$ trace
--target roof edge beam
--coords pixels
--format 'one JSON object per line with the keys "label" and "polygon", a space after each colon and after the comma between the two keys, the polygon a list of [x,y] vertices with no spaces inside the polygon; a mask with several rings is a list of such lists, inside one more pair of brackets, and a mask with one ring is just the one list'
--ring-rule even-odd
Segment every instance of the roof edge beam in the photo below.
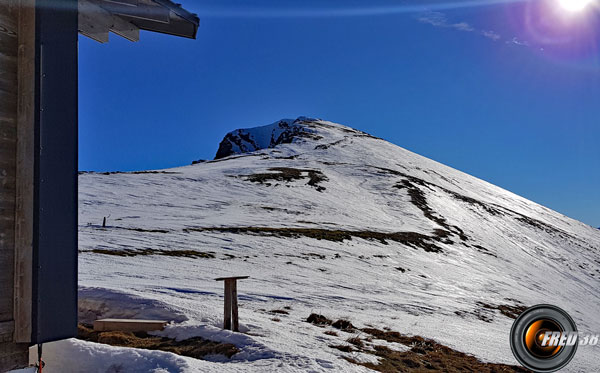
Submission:
{"label": "roof edge beam", "polygon": [[101,43],[107,43],[109,40],[109,27],[110,19],[109,21],[110,14],[101,8],[87,0],[78,0],[78,30],[81,34]]}
{"label": "roof edge beam", "polygon": [[109,30],[126,39],[134,42],[139,40],[139,28],[131,23],[119,17],[112,14],[100,6],[97,2],[90,0],[79,0],[79,32],[86,36],[91,38],[101,43],[106,43],[109,39]]}
{"label": "roof edge beam", "polygon": [[137,6],[139,2],[139,0],[106,0],[104,1],[121,4],[123,5],[136,6]]}
{"label": "roof edge beam", "polygon": [[170,10],[160,5],[155,5],[155,6],[138,3],[137,6],[133,6],[129,3],[125,4],[121,2],[116,2],[113,0],[101,1],[101,6],[110,12],[114,14],[127,16],[133,18],[148,20],[167,24],[170,23]]}

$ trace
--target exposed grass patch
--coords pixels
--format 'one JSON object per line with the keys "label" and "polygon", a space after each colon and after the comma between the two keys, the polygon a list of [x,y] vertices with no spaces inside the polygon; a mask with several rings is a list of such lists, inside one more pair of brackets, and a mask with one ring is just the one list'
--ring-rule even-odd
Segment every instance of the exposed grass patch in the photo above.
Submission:
{"label": "exposed grass patch", "polygon": [[329,330],[328,330],[323,333],[330,336],[338,336],[337,332]]}
{"label": "exposed grass patch", "polygon": [[423,338],[419,336],[407,336],[394,331],[384,331],[373,328],[366,328],[361,330],[375,338],[402,344],[411,348],[407,351],[395,351],[385,346],[375,345],[372,350],[362,348],[361,351],[377,356],[379,360],[378,364],[367,362],[358,362],[351,358],[345,357],[350,362],[380,372],[429,372],[434,371],[454,373],[463,372],[491,373],[498,372],[530,372],[520,367],[501,364],[485,363],[472,356],[453,349],[438,343],[432,340]]}
{"label": "exposed grass patch", "polygon": [[[400,189],[407,187],[419,189],[414,184],[425,187],[430,189],[437,188],[443,191],[455,199],[477,208],[482,209],[491,215],[510,215],[514,216],[516,220],[527,225],[555,236],[564,237],[562,236],[574,237],[569,233],[542,221],[527,216],[505,207],[492,203],[487,203],[461,194],[440,186],[396,170],[373,166],[369,166],[387,173],[402,177],[406,179],[395,186]],[[453,231],[458,234],[464,242],[468,238],[460,228],[456,226],[451,226]],[[412,202],[416,204],[420,204],[418,192],[414,190],[415,198]],[[430,217],[424,211],[426,217]],[[414,197],[411,194],[411,199]]]}
{"label": "exposed grass patch", "polygon": [[334,322],[333,321],[320,314],[319,314],[314,313],[310,314],[306,321],[310,323],[314,324],[318,326],[325,326],[330,325]]}
{"label": "exposed grass patch", "polygon": [[471,205],[479,207],[483,209],[492,215],[500,215],[503,213],[493,206],[475,199],[470,197],[466,196],[460,194],[444,188],[442,188],[444,191],[452,196],[456,199]]}
{"label": "exposed grass patch", "polygon": [[434,243],[440,239],[436,236],[429,236],[414,232],[393,232],[389,233],[385,232],[363,231],[333,230],[314,228],[290,228],[284,227],[280,228],[262,227],[207,227],[205,228],[187,228],[183,230],[186,232],[221,232],[237,234],[252,234],[256,235],[295,238],[305,237],[336,242],[341,242],[355,238],[378,241],[387,245],[389,241],[401,243],[413,248],[420,248],[427,252],[442,253],[443,249]]}
{"label": "exposed grass patch", "polygon": [[356,329],[355,328],[350,321],[343,319],[339,319],[331,324],[331,326],[342,331],[347,332],[352,332]]}
{"label": "exposed grass patch", "polygon": [[289,209],[282,208],[269,206],[261,206],[261,209],[272,212],[278,211],[283,212],[287,214],[297,215],[301,215],[302,213],[303,212],[289,210]]}
{"label": "exposed grass patch", "polygon": [[[356,336],[347,339],[345,345],[329,345],[329,347],[346,353],[361,352],[379,357],[377,363],[358,361],[349,356],[343,356],[348,362],[377,371],[387,373],[398,372],[423,373],[432,371],[453,373],[466,372],[490,373],[513,372],[524,373],[531,372],[521,367],[502,364],[485,363],[480,361],[474,356],[458,351],[429,339],[418,336],[405,335],[387,328],[385,330],[370,327],[359,329],[369,337],[362,339]],[[408,347],[408,351],[401,351],[393,350],[386,346],[378,345],[373,341],[378,339],[393,343],[398,343]],[[330,320],[321,315],[311,314],[308,320],[319,321],[323,323],[332,323]],[[326,331],[325,334],[337,336],[335,332]],[[348,324],[353,325],[346,320]]]}
{"label": "exposed grass patch", "polygon": [[169,233],[169,231],[168,230],[158,229],[151,229],[135,228],[123,227],[119,227],[119,229],[123,229],[133,231],[139,232],[154,233]]}
{"label": "exposed grass patch", "polygon": [[372,336],[376,339],[386,340],[384,341],[403,344],[408,346],[414,343],[421,345],[425,344],[427,342],[424,338],[416,336],[410,336],[404,335],[398,332],[389,330],[382,330],[374,328],[362,328],[361,331]]}
{"label": "exposed grass patch", "polygon": [[484,308],[494,310],[500,311],[500,313],[509,318],[515,319],[522,313],[528,308],[528,307],[520,304],[516,305],[505,304],[497,305],[492,305],[481,302],[477,302],[477,304]]}
{"label": "exposed grass patch", "polygon": [[316,148],[313,149],[318,150],[325,150],[332,146],[334,146],[346,141],[347,137],[345,137],[341,139],[331,143],[325,144],[320,144],[314,147]]}
{"label": "exposed grass patch", "polygon": [[[369,166],[375,168],[387,173],[405,178],[409,183],[415,184],[426,187],[430,189],[433,187],[438,188],[442,190],[450,195],[456,199],[474,206],[477,206],[482,208],[488,212],[493,215],[498,215],[502,213],[496,207],[467,196],[458,193],[438,185],[413,176],[407,174],[396,170],[373,166]],[[400,189],[404,187],[402,184],[397,184],[396,187]],[[440,176],[444,179],[449,182],[451,182],[442,176]]]}
{"label": "exposed grass patch", "polygon": [[188,339],[180,341],[168,338],[148,335],[146,332],[138,332],[134,333],[113,331],[109,332],[98,332],[94,331],[88,326],[79,324],[78,329],[78,339],[122,347],[140,348],[150,350],[158,350],[170,352],[180,355],[200,359],[209,355],[223,355],[229,358],[239,352],[238,348],[232,344],[215,342],[198,337]]}
{"label": "exposed grass patch", "polygon": [[319,260],[323,260],[327,258],[326,256],[321,254],[315,253],[301,253],[298,255],[293,254],[289,254],[273,253],[274,256],[281,257],[288,257],[297,258],[305,260],[309,260],[314,259]]}
{"label": "exposed grass patch", "polygon": [[358,337],[351,337],[346,340],[346,342],[358,347],[358,348],[362,348],[364,345],[363,341]]}
{"label": "exposed grass patch", "polygon": [[277,309],[269,311],[271,313],[276,314],[289,315],[289,312],[286,310],[280,309]]}
{"label": "exposed grass patch", "polygon": [[[94,225],[88,224],[88,226],[89,226],[103,230],[116,229],[132,231],[138,232],[149,233],[167,233],[171,232],[169,230],[161,229],[149,229],[133,227],[110,226],[103,227],[100,225]],[[117,220],[123,220],[121,219],[114,219]]]}
{"label": "exposed grass patch", "polygon": [[306,259],[312,258],[319,259],[323,260],[326,259],[326,256],[321,254],[315,253],[302,253],[302,255],[304,255]]}
{"label": "exposed grass patch", "polygon": [[[449,224],[444,217],[436,215],[433,209],[429,206],[424,192],[409,179],[404,179],[401,183],[396,185],[397,188],[402,189],[406,188],[411,199],[411,203],[421,210],[426,218],[436,223],[446,229],[446,230],[458,235],[461,240],[466,241],[468,240],[468,238],[462,229],[457,226]],[[443,238],[444,232],[435,232],[439,237]],[[418,179],[422,185],[422,180]]]}
{"label": "exposed grass patch", "polygon": [[351,345],[331,345],[328,347],[333,348],[340,350],[340,351],[348,353],[353,351],[353,349]]}
{"label": "exposed grass patch", "polygon": [[562,233],[569,235],[568,233],[560,230],[550,225],[539,220],[535,219],[529,217],[513,211],[513,213],[519,216],[515,219],[518,221],[526,224],[539,230],[545,231],[547,233],[556,235],[556,234],[560,235]]}
{"label": "exposed grass patch", "polygon": [[556,236],[556,235],[560,236],[564,235],[573,237],[571,234],[551,225],[536,219],[527,216],[502,206],[494,204],[485,203],[470,197],[465,196],[447,189],[439,187],[456,199],[474,206],[480,207],[492,215],[513,215],[517,221],[524,223],[530,226]]}
{"label": "exposed grass patch", "polygon": [[497,258],[497,255],[486,248],[480,245],[471,245],[474,247],[480,252],[484,254],[492,256],[496,258]]}
{"label": "exposed grass patch", "polygon": [[518,304],[504,304],[494,305],[481,302],[476,303],[478,307],[473,311],[455,311],[454,313],[459,316],[464,317],[472,315],[478,318],[479,320],[490,323],[493,322],[497,311],[508,318],[515,319],[528,307],[515,300],[514,301],[514,302]]}
{"label": "exposed grass patch", "polygon": [[327,181],[326,177],[320,170],[306,169],[301,169],[286,167],[275,167],[267,169],[272,172],[266,173],[259,173],[243,176],[249,181],[264,184],[268,186],[273,185],[270,183],[275,181],[284,182],[290,182],[303,179],[308,179],[307,185],[314,187],[320,192],[324,191],[326,188],[320,185],[321,182]]}
{"label": "exposed grass patch", "polygon": [[175,250],[153,249],[125,249],[119,250],[97,249],[93,249],[91,250],[81,250],[82,253],[91,253],[109,255],[127,257],[157,255],[175,257],[198,258],[209,259],[216,258],[213,252],[202,252],[191,250]]}
{"label": "exposed grass patch", "polygon": [[477,309],[473,311],[454,311],[455,314],[460,317],[465,318],[471,315],[476,317],[478,319],[485,322],[490,323],[494,321],[494,313],[488,310],[482,309]]}

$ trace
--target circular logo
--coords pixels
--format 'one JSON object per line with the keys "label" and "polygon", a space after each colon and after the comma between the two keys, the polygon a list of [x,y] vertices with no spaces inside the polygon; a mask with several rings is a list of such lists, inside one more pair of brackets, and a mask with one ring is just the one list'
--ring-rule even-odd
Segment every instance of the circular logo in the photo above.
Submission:
{"label": "circular logo", "polygon": [[525,367],[535,372],[554,372],[566,366],[575,355],[577,348],[577,330],[575,322],[564,310],[552,305],[538,305],[527,309],[515,320],[510,333],[510,345],[515,358]]}

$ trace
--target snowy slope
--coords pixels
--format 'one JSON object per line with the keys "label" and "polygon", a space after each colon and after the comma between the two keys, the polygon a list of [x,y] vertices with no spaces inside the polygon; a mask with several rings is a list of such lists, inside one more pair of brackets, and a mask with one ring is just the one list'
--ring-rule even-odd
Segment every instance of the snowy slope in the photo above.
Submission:
{"label": "snowy slope", "polygon": [[[178,321],[165,332],[182,338],[196,335],[234,343],[243,351],[227,362],[218,357],[204,361],[175,356],[105,347],[85,342],[66,341],[52,347],[64,356],[47,372],[85,369],[67,358],[63,351],[104,357],[107,348],[119,351],[118,365],[126,371],[144,371],[161,367],[169,371],[367,371],[342,359],[344,353],[327,346],[342,343],[348,336],[330,336],[304,320],[313,311],[335,320],[344,317],[359,326],[369,325],[427,337],[487,361],[515,364],[507,341],[512,319],[499,312],[499,308],[551,303],[563,307],[575,318],[580,330],[600,331],[600,319],[596,316],[600,305],[600,231],[483,181],[356,130],[326,121],[301,118],[252,129],[234,131],[223,139],[216,160],[152,173],[81,174],[80,178],[80,280],[82,304],[89,316],[119,316],[128,308],[127,316],[163,316]],[[240,316],[246,334],[222,332],[222,284],[212,279],[228,275],[251,275],[239,284]],[[597,347],[580,348],[568,371],[590,372],[596,367]],[[189,250],[206,253],[195,257],[165,255]],[[113,362],[98,358],[87,362],[107,369]],[[268,312],[290,306],[289,315]],[[356,359],[373,360],[372,356],[354,353]],[[113,256],[114,250],[137,256]],[[108,228],[99,226],[106,215]]]}

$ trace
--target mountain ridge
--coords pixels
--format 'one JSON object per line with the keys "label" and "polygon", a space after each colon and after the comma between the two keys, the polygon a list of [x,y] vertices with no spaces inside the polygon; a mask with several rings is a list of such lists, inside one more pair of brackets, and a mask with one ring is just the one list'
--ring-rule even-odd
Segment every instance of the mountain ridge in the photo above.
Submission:
{"label": "mountain ridge", "polygon": [[224,158],[231,155],[247,153],[263,149],[275,148],[276,146],[306,140],[320,140],[323,138],[317,134],[319,126],[335,126],[339,130],[361,135],[366,136],[375,137],[364,132],[345,126],[328,122],[327,123],[319,119],[303,116],[294,119],[282,119],[268,125],[248,128],[241,128],[227,133],[219,145],[215,160]]}
{"label": "mountain ridge", "polygon": [[[348,353],[329,347],[346,343],[302,322],[315,310],[333,320],[347,317],[354,325],[372,325],[430,338],[487,361],[514,364],[506,337],[517,309],[540,303],[552,303],[568,310],[582,330],[600,330],[595,313],[600,305],[600,231],[489,183],[359,131],[327,121],[304,118],[299,123],[275,121],[268,131],[245,129],[236,151],[215,160],[162,171],[132,174],[80,174],[80,283],[83,288],[115,289],[163,303],[189,319],[183,327],[216,332],[221,322],[222,288],[212,279],[229,275],[251,275],[251,280],[240,283],[242,323],[251,331],[250,340],[239,345],[243,359],[235,364],[206,365],[205,371],[235,370],[238,363],[251,372],[281,365],[292,371],[324,371],[320,361],[344,371],[363,371],[346,360]],[[588,372],[596,362],[592,351],[580,349],[572,368]],[[280,312],[276,323],[268,310],[285,310],[289,315]],[[100,226],[103,216],[110,216],[106,229]],[[370,359],[362,353],[355,352],[357,359]],[[103,310],[86,310],[101,317]],[[97,304],[86,294],[86,304]]]}

